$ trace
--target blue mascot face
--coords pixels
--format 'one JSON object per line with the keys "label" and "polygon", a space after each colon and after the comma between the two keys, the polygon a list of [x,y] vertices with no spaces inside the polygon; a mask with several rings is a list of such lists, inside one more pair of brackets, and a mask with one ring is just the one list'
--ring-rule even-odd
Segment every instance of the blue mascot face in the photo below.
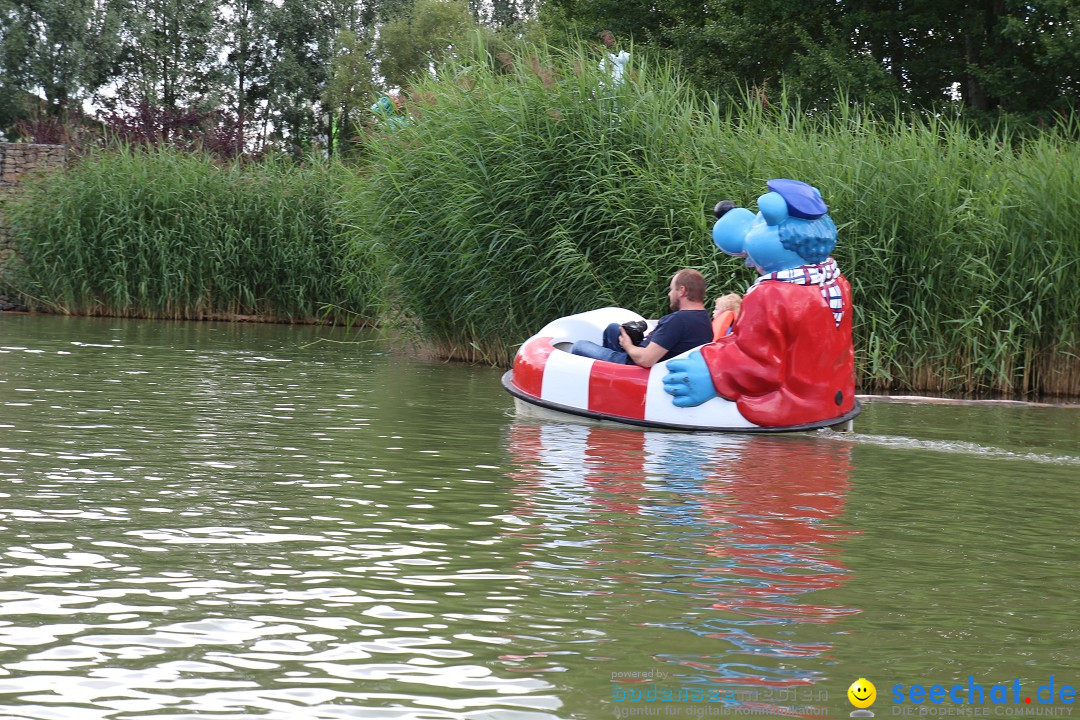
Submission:
{"label": "blue mascot face", "polygon": [[817,189],[799,181],[778,179],[767,182],[771,191],[758,198],[759,211],[756,215],[743,208],[734,208],[723,214],[713,226],[713,240],[720,250],[730,255],[748,258],[746,264],[762,273],[770,273],[825,261],[836,244],[836,228]]}

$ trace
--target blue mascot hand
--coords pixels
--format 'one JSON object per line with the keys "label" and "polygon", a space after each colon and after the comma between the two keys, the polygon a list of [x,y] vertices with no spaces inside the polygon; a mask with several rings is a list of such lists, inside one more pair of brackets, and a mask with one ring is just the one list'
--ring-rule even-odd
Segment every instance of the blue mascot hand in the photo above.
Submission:
{"label": "blue mascot hand", "polygon": [[668,373],[662,380],[665,392],[673,396],[673,405],[680,407],[694,407],[702,404],[718,395],[713,384],[712,377],[700,351],[694,351],[687,357],[669,361],[666,366]]}

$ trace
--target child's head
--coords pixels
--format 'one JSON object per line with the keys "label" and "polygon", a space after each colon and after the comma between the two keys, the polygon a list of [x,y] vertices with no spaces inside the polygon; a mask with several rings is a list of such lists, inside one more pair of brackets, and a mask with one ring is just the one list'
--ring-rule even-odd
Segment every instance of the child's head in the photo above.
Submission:
{"label": "child's head", "polygon": [[736,315],[738,315],[741,305],[742,298],[739,294],[733,293],[716,298],[716,305],[714,315],[730,310]]}

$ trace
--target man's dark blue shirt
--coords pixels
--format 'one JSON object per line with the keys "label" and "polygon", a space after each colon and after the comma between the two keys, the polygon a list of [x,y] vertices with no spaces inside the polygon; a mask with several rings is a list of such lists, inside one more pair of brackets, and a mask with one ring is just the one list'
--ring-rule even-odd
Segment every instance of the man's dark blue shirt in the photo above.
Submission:
{"label": "man's dark blue shirt", "polygon": [[642,347],[654,342],[668,351],[660,361],[665,361],[686,351],[712,341],[712,320],[707,310],[680,310],[662,317],[652,332],[645,338]]}

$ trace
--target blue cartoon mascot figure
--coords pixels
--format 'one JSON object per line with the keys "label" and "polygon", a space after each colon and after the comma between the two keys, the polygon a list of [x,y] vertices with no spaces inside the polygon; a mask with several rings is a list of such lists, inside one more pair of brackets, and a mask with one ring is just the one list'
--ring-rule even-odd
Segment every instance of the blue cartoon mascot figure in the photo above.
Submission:
{"label": "blue cartoon mascot figure", "polygon": [[837,230],[819,191],[802,181],[775,178],[767,183],[769,192],[759,197],[757,214],[726,201],[717,205],[713,239],[719,250],[745,260],[761,274],[746,294],[731,333],[687,357],[669,361],[663,383],[676,406],[693,407],[719,396],[735,402],[743,417],[762,427],[792,427],[822,423],[848,414],[855,408],[851,289],[831,255],[837,241]]}

